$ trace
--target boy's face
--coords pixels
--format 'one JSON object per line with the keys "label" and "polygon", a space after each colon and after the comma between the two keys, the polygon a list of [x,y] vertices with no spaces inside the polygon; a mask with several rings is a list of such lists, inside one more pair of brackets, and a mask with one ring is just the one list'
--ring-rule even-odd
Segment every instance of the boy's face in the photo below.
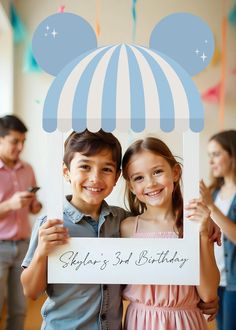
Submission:
{"label": "boy's face", "polygon": [[86,214],[99,214],[101,203],[112,191],[119,177],[120,172],[117,172],[116,164],[112,158],[112,152],[109,150],[104,150],[93,156],[86,156],[78,152],[74,154],[74,156],[70,164],[70,170],[64,165],[64,175],[67,180],[70,180],[72,186],[73,194],[71,202],[82,212]]}

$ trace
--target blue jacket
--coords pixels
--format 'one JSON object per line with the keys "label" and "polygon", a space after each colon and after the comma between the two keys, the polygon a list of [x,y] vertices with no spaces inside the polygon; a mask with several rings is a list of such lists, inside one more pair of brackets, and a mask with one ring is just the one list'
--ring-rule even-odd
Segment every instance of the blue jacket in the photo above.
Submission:
{"label": "blue jacket", "polygon": [[[236,291],[236,245],[223,234],[224,246],[225,267],[226,273],[226,283],[227,281],[226,289],[232,291]],[[236,195],[235,195],[228,212],[227,217],[236,224]],[[215,200],[218,193],[219,193],[219,189],[213,193],[213,199]]]}

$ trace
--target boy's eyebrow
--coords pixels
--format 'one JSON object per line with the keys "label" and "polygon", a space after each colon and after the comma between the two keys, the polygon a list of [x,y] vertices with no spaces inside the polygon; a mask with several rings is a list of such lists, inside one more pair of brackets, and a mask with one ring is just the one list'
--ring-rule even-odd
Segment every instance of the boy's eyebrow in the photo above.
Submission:
{"label": "boy's eyebrow", "polygon": [[[77,164],[84,163],[90,163],[90,164],[94,162],[93,160],[87,159],[86,158],[78,160]],[[116,166],[115,162],[107,162],[103,165],[109,166],[116,167]]]}

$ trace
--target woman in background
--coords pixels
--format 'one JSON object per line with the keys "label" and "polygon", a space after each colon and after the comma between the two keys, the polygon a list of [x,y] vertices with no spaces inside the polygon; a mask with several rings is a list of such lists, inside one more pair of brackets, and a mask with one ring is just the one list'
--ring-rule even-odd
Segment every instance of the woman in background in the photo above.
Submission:
{"label": "woman in background", "polygon": [[222,246],[214,246],[217,263],[221,275],[220,286],[218,290],[219,300],[219,311],[217,317],[217,322],[218,330],[236,330],[236,319],[235,315],[236,307],[236,130],[229,130],[215,134],[210,138],[208,146],[208,151],[210,162],[211,172],[213,179],[211,184],[208,189],[202,179],[200,183],[200,192],[204,202],[211,211],[211,217],[220,228],[223,234],[223,241]]}

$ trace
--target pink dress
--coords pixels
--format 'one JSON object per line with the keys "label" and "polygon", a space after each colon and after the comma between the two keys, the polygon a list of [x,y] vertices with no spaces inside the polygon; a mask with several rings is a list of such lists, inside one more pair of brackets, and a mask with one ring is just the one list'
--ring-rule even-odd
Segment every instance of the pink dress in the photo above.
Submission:
{"label": "pink dress", "polygon": [[[208,328],[207,323],[201,311],[197,306],[200,299],[195,286],[181,285],[127,285],[123,293],[124,299],[131,301],[126,312],[124,329],[127,330],[207,330]],[[146,237],[155,238],[175,238],[178,236],[173,232],[165,232],[145,233],[137,232],[138,220],[138,216],[136,219],[135,231],[133,237],[142,238]]]}

